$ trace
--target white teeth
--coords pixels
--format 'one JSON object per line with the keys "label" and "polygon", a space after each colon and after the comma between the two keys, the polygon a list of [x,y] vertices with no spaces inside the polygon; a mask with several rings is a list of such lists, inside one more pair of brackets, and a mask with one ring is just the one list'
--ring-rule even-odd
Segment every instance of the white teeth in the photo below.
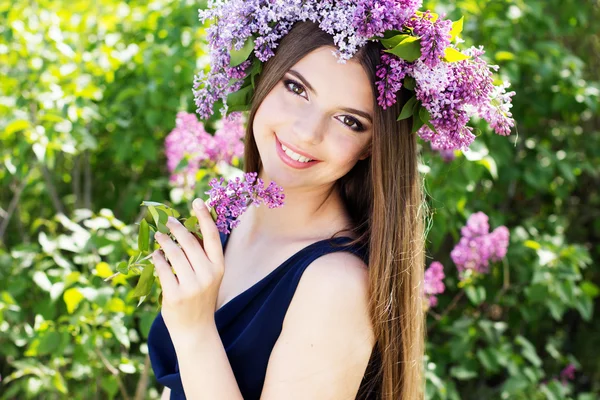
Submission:
{"label": "white teeth", "polygon": [[285,146],[286,145],[281,144],[281,146],[285,153],[291,158],[297,161],[305,163],[311,161],[313,161],[312,160],[294,152]]}

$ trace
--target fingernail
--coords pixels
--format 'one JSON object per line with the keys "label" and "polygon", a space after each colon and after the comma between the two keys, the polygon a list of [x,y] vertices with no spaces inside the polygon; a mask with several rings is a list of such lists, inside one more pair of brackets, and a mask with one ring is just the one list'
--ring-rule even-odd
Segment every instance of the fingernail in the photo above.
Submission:
{"label": "fingernail", "polygon": [[198,198],[193,201],[193,207],[197,209],[201,209],[203,205],[203,201],[200,199]]}

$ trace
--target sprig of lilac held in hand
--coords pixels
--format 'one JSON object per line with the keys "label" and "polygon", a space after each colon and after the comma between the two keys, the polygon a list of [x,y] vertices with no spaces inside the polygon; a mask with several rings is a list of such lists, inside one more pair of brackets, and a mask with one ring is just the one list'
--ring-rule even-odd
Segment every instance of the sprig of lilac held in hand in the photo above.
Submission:
{"label": "sprig of lilac held in hand", "polygon": [[214,210],[213,219],[216,213],[216,224],[219,231],[226,234],[239,224],[238,217],[244,213],[250,205],[258,206],[264,204],[271,208],[276,208],[281,207],[284,203],[284,198],[283,189],[274,182],[271,182],[265,189],[263,180],[257,177],[257,172],[250,172],[244,174],[243,178],[238,177],[227,182],[222,178],[218,179],[214,178],[209,183],[211,188],[206,194],[210,195],[206,204]]}

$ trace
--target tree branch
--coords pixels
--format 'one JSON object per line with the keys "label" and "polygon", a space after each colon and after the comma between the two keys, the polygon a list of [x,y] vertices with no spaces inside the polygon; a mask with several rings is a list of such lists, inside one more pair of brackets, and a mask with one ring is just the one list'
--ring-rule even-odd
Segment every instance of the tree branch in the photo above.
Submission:
{"label": "tree branch", "polygon": [[109,372],[114,376],[117,381],[122,397],[126,400],[131,400],[124,385],[120,377],[120,373],[118,369],[113,366],[105,357],[96,346],[95,352]]}

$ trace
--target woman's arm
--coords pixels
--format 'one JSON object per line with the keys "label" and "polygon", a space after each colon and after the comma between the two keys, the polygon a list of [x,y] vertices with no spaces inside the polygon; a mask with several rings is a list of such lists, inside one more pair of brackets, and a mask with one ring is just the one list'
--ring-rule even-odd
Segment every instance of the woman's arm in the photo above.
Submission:
{"label": "woman's arm", "polygon": [[261,399],[316,399],[340,400],[355,398],[366,369],[375,341],[368,309],[368,272],[363,262],[352,254],[339,252],[320,257],[306,269],[302,276],[284,320],[282,332],[270,356]]}
{"label": "woman's arm", "polygon": [[170,394],[171,392],[169,388],[167,387],[165,387],[160,400],[170,400]]}
{"label": "woman's arm", "polygon": [[217,329],[215,325],[205,327],[186,340],[180,340],[174,343],[178,361],[182,383],[187,400],[204,399],[235,400],[243,400],[242,396]]}

